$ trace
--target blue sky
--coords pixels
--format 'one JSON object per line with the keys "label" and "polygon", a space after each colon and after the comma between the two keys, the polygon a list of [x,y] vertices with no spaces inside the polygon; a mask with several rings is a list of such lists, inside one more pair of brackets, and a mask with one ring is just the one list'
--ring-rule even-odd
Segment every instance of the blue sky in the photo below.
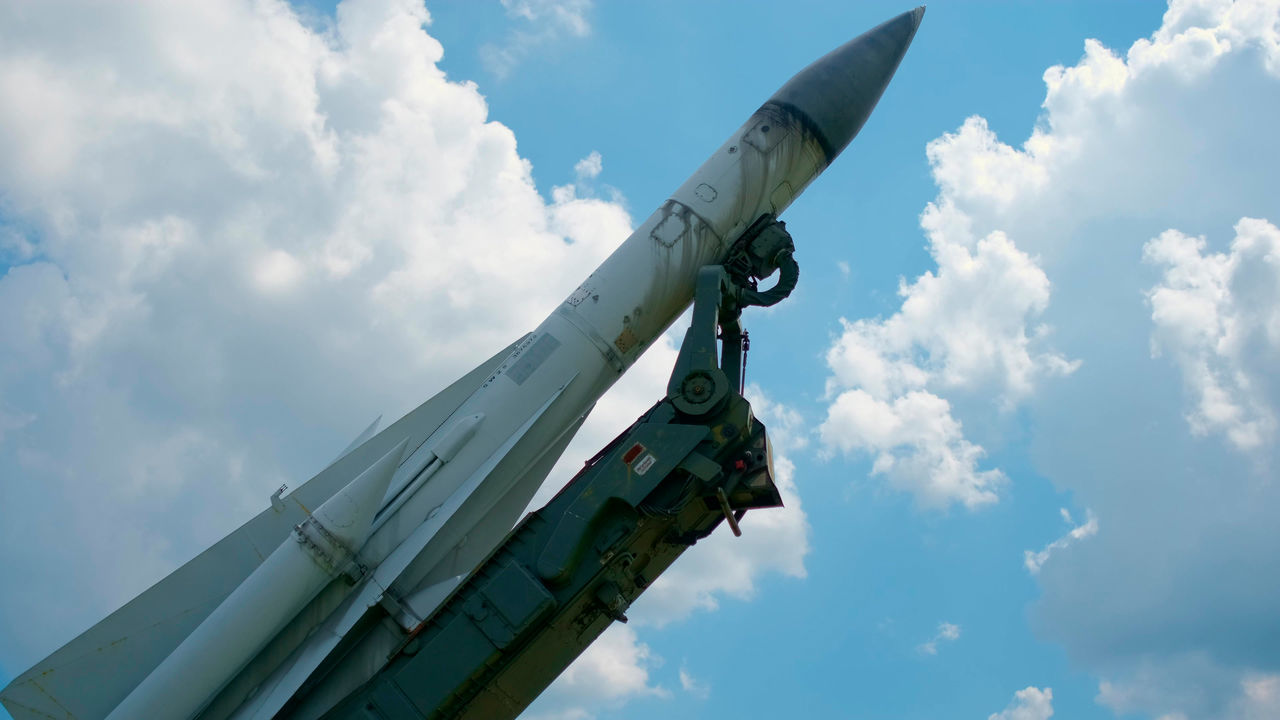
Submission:
{"label": "blue sky", "polygon": [[[1275,2],[973,2],[933,2],[897,76],[859,137],[785,214],[803,272],[797,294],[774,310],[751,312],[748,376],[779,449],[793,504],[772,519],[749,515],[741,541],[722,536],[692,550],[631,614],[529,712],[543,718],[739,717],[1236,719],[1280,718],[1280,531],[1276,530],[1280,338],[1280,144],[1268,121],[1280,112],[1280,5]],[[7,680],[256,512],[279,482],[299,483],[379,412],[394,418],[535,323],[785,80],[816,57],[909,6],[880,2],[763,4],[529,0],[428,3],[374,1],[330,4],[157,7],[0,7],[0,568],[30,582],[0,588],[0,679]],[[619,386],[568,453],[556,480],[661,393],[673,351],[667,342]]]}

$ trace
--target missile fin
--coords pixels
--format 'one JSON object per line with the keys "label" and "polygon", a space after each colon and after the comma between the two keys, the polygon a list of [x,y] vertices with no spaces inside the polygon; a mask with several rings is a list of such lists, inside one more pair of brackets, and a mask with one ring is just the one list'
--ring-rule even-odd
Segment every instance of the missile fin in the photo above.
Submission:
{"label": "missile fin", "polygon": [[379,416],[343,449],[326,468],[331,466],[356,449],[365,442],[374,436],[382,419],[382,415]]}
{"label": "missile fin", "polygon": [[[324,540],[340,545],[339,550],[353,554],[357,552],[367,538],[374,517],[381,505],[381,501],[397,468],[403,459],[408,440],[404,439],[321,505],[311,516],[323,527]],[[306,523],[299,526],[299,533],[306,527]]]}
{"label": "missile fin", "polygon": [[[572,425],[538,458],[522,473],[521,478],[507,495],[476,524],[469,534],[480,537],[500,537],[510,530],[529,508],[531,502],[587,417],[589,411]],[[467,573],[481,562],[492,548],[482,543],[467,543],[458,548],[438,564],[417,583],[414,591],[443,581],[454,575]],[[435,607],[418,604],[413,607],[420,612],[430,612]]]}

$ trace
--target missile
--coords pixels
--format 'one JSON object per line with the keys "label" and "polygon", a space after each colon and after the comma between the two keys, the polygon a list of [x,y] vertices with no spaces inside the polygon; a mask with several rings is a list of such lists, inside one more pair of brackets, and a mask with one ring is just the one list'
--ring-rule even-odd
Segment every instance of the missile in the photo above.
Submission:
{"label": "missile", "polygon": [[[286,711],[296,717],[318,717],[382,670],[396,644],[427,617],[510,530],[595,403],[691,303],[700,268],[722,263],[739,238],[762,218],[779,216],[855,137],[879,100],[912,40],[923,15],[923,6],[894,18],[838,47],[795,75],[761,106],[540,325],[401,419],[358,445],[287,496],[273,498],[272,506],[13,681],[0,695],[14,717],[266,718]],[[337,539],[328,569],[304,548],[308,538]],[[333,526],[340,514],[356,529],[339,534]]]}

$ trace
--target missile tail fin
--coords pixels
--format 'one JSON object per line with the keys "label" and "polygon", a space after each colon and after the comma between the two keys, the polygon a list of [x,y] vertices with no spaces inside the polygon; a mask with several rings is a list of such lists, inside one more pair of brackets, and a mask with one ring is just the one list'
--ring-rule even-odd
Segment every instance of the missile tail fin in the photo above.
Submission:
{"label": "missile tail fin", "polygon": [[350,453],[375,435],[382,419],[380,414],[340,453],[333,460],[327,467],[331,466]]}

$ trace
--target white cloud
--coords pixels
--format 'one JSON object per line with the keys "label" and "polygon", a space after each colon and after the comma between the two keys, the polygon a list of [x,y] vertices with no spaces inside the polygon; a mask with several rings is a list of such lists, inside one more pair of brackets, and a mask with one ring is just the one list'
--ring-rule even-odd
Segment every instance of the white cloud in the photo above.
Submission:
{"label": "white cloud", "polygon": [[[941,194],[924,215],[925,226],[971,250],[979,239],[1008,238],[1053,285],[1050,305],[1025,281],[1012,304],[1023,309],[1028,349],[1021,362],[993,364],[1008,383],[985,383],[992,396],[1017,408],[1035,470],[1106,520],[1107,531],[1062,553],[1051,543],[1049,563],[1033,552],[1027,559],[1042,592],[1032,611],[1037,631],[1062,644],[1074,662],[1104,678],[1117,711],[1203,720],[1244,716],[1245,681],[1280,673],[1275,655],[1258,649],[1275,644],[1274,613],[1280,586],[1257,578],[1271,577],[1280,531],[1267,509],[1280,502],[1273,445],[1280,402],[1275,386],[1277,289],[1274,226],[1260,218],[1279,218],[1280,140],[1272,126],[1280,108],[1280,4],[1271,0],[1175,0],[1155,34],[1120,53],[1089,40],[1078,63],[1045,71],[1046,94],[1035,129],[1020,147],[1002,142],[980,117],[929,144],[929,157]],[[834,371],[842,392],[856,381],[868,394],[921,391],[947,398],[955,421],[991,430],[964,386],[942,387],[944,326],[905,364],[879,352],[880,334],[854,334],[871,359]],[[1052,324],[1054,352],[1036,348],[1045,338],[1038,324]],[[1080,369],[1053,383],[1040,380],[1070,370],[1077,359]],[[1216,239],[1234,223],[1236,240]],[[1088,517],[1078,532],[1092,532]]]}
{"label": "white cloud", "polygon": [[545,22],[562,28],[576,36],[584,36],[590,32],[590,26],[584,14],[593,6],[591,0],[500,0],[510,16],[534,22]]}
{"label": "white cloud", "polygon": [[1003,711],[989,715],[988,720],[1047,720],[1055,714],[1052,705],[1053,694],[1051,688],[1040,689],[1033,686],[1017,691],[1013,700]]}
{"label": "white cloud", "polygon": [[485,45],[481,49],[481,58],[488,70],[498,77],[506,77],[521,63],[536,51],[544,49],[567,37],[584,37],[590,34],[591,28],[588,16],[593,6],[593,0],[501,0],[508,16],[519,25],[512,29],[502,43]]}
{"label": "white cloud", "polygon": [[28,425],[36,419],[35,415],[30,413],[20,414],[11,414],[6,412],[3,407],[0,407],[0,444],[4,443],[5,433],[17,430],[20,430]]}
{"label": "white cloud", "polygon": [[945,389],[993,391],[1009,404],[1026,395],[1040,377],[1071,373],[1078,365],[1055,353],[1038,351],[1035,346],[1048,330],[1031,322],[1046,309],[1049,299],[1049,280],[1031,257],[1017,249],[1004,233],[996,232],[975,241],[965,227],[957,227],[954,209],[946,199],[940,204],[931,204],[922,217],[938,269],[901,286],[902,308],[887,320],[843,322],[843,332],[828,353],[828,362],[834,374],[829,389],[862,388],[882,399],[930,385]]}
{"label": "white cloud", "polygon": [[1280,674],[1245,671],[1223,666],[1200,651],[1160,658],[1146,657],[1121,679],[1101,681],[1096,702],[1118,714],[1149,713],[1161,720],[1189,720],[1193,718],[1210,718],[1226,720],[1270,720],[1280,716]]}
{"label": "white cloud", "polygon": [[1192,238],[1174,230],[1166,231],[1143,246],[1144,260],[1165,270],[1162,282],[1148,292],[1155,329],[1152,336],[1153,354],[1169,353],[1182,370],[1184,380],[1195,400],[1187,418],[1193,432],[1200,435],[1216,432],[1224,433],[1232,444],[1243,450],[1260,449],[1275,437],[1276,409],[1280,404],[1280,386],[1274,382],[1274,369],[1280,366],[1280,230],[1263,219],[1243,218],[1236,225],[1236,234],[1228,253],[1205,253],[1205,238]]}
{"label": "white cloud", "polygon": [[699,699],[705,699],[709,697],[711,692],[711,688],[709,684],[699,680],[690,673],[683,664],[678,674],[682,689],[687,693]]}
{"label": "white cloud", "polygon": [[941,622],[935,635],[928,641],[917,646],[917,651],[925,655],[934,656],[938,654],[938,644],[945,642],[953,642],[959,638],[961,634],[961,629],[959,625],[947,622]]}
{"label": "white cloud", "polygon": [[530,706],[525,717],[535,720],[588,720],[601,710],[616,709],[631,699],[644,696],[670,698],[671,692],[660,686],[651,685],[650,670],[661,665],[661,658],[654,655],[648,646],[638,640],[635,632],[630,626],[614,623]]}
{"label": "white cloud", "polygon": [[946,400],[925,391],[912,391],[889,402],[878,400],[863,389],[842,392],[831,405],[820,432],[824,445],[847,452],[863,451],[875,456],[871,474],[887,476],[894,487],[911,493],[922,507],[944,508],[955,502],[973,508],[998,501],[997,490],[1007,479],[999,470],[977,470],[977,463],[984,453],[983,449],[964,439],[960,423],[953,418]]}
{"label": "white cloud", "polygon": [[11,263],[21,263],[29,261],[35,255],[36,249],[23,233],[14,228],[0,226],[0,262]]}
{"label": "white cloud", "polygon": [[1241,717],[1251,720],[1280,717],[1280,674],[1255,674],[1248,675],[1241,680],[1241,694],[1235,702],[1235,708]]}
{"label": "white cloud", "polygon": [[1040,141],[1044,136],[1037,135],[1026,147],[1026,152],[1020,152],[999,142],[983,117],[974,116],[967,119],[958,132],[945,134],[929,143],[926,150],[935,181],[945,198],[964,203],[979,203],[998,209],[1007,208],[1017,199],[1042,189],[1048,179],[1043,157],[1047,148]]}
{"label": "white cloud", "polygon": [[283,250],[276,249],[269,252],[256,263],[253,273],[254,280],[259,288],[265,292],[278,292],[287,290],[294,285],[301,279],[305,272],[300,262],[290,254]]}
{"label": "white cloud", "polygon": [[[1041,551],[1024,550],[1024,565],[1030,573],[1035,574],[1039,572],[1042,567],[1053,553],[1060,551],[1080,540],[1091,537],[1097,533],[1098,529],[1097,519],[1091,510],[1086,510],[1086,519],[1084,523],[1073,527],[1064,535],[1048,544]],[[1068,524],[1072,524],[1071,514],[1065,508],[1061,508],[1060,512],[1063,518]]]}
{"label": "white cloud", "polygon": [[776,453],[783,456],[808,447],[810,429],[809,424],[797,410],[773,399],[757,384],[753,382],[746,385],[745,396],[751,404],[755,416],[766,425],[769,439]]}
{"label": "white cloud", "polygon": [[1009,410],[1030,393],[1040,378],[1071,374],[1080,364],[1039,348],[1049,330],[1034,320],[1045,311],[1049,300],[1049,281],[1036,262],[998,231],[976,239],[946,191],[958,169],[942,165],[943,149],[975,133],[984,134],[983,149],[995,141],[983,123],[969,120],[959,136],[948,136],[929,144],[937,181],[944,191],[938,202],[930,205],[921,218],[938,268],[900,286],[901,310],[885,320],[842,320],[843,331],[828,351],[828,395],[834,397],[819,433],[827,450],[870,454],[874,459],[872,473],[887,476],[894,487],[910,492],[923,507],[944,508],[956,502],[970,508],[996,502],[1005,477],[998,469],[979,470],[984,449],[966,439],[945,395],[991,397],[995,410]]}
{"label": "white cloud", "polygon": [[[603,158],[598,151],[593,151],[574,165],[575,182],[558,186],[553,186],[551,195],[554,202],[558,204],[565,204],[575,200],[580,200],[585,204],[592,203],[602,190],[614,204],[620,204],[624,202],[620,191],[609,185],[597,186],[596,181],[603,171]],[[590,223],[592,219],[589,214],[579,218]],[[565,218],[566,222],[578,218],[578,214]]]}
{"label": "white cloud", "polygon": [[576,163],[574,167],[575,174],[580,182],[585,180],[597,178],[603,170],[603,160],[601,154],[597,151],[592,151],[589,155],[583,158]]}

